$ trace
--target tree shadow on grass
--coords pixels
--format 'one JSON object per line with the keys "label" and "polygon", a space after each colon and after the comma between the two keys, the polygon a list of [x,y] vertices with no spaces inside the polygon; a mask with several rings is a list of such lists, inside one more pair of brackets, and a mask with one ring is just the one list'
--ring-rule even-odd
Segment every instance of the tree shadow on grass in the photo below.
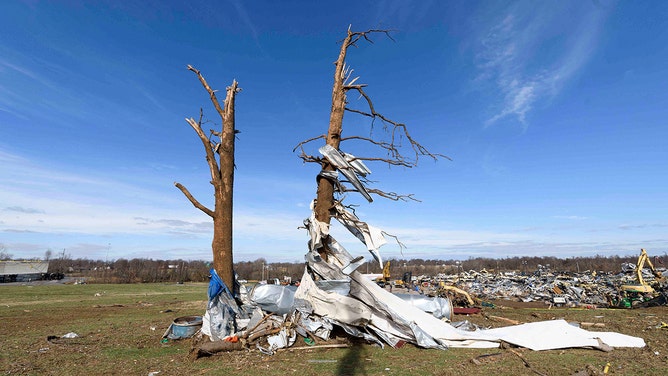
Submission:
{"label": "tree shadow on grass", "polygon": [[336,374],[338,376],[367,375],[367,373],[362,360],[367,351],[365,347],[362,343],[355,341],[348,349],[345,355],[340,359]]}

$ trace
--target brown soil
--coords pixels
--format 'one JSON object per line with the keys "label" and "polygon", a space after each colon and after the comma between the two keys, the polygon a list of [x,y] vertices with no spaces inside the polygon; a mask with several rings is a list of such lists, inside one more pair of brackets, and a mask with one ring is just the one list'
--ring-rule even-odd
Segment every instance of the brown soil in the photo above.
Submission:
{"label": "brown soil", "polygon": [[[610,352],[588,349],[569,349],[535,352],[523,348],[427,350],[408,345],[398,349],[380,349],[370,344],[361,344],[343,336],[309,347],[302,340],[290,349],[278,351],[274,356],[265,355],[254,349],[226,353],[191,361],[188,356],[193,344],[191,340],[161,342],[162,334],[175,317],[203,314],[206,301],[185,299],[159,292],[154,294],[117,294],[119,301],[104,296],[54,296],[46,308],[37,303],[3,300],[0,309],[3,323],[0,327],[0,374],[17,375],[122,374],[146,375],[159,370],[158,376],[183,374],[212,375],[342,375],[532,375],[602,375],[605,364],[610,364],[607,374],[628,375],[665,375],[668,362],[668,330],[661,323],[668,323],[668,306],[639,309],[590,309],[556,308],[538,302],[494,301],[495,307],[483,307],[482,314],[454,316],[453,322],[467,320],[482,327],[510,326],[509,320],[521,323],[557,319],[564,319],[577,325],[596,324],[585,328],[594,331],[612,331],[644,338],[646,348],[618,348]],[[68,331],[75,331],[80,337],[71,339],[61,338]],[[319,347],[317,346],[347,343],[347,348]]]}

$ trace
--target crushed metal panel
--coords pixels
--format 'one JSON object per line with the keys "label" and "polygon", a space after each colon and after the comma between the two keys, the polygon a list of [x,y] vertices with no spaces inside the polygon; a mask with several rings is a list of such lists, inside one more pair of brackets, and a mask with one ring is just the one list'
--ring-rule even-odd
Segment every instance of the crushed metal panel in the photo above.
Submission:
{"label": "crushed metal panel", "polygon": [[348,153],[343,152],[341,153],[345,159],[355,170],[359,175],[366,177],[366,175],[371,174],[371,170],[364,164],[362,160],[359,159],[353,155]]}
{"label": "crushed metal panel", "polygon": [[364,303],[358,300],[332,292],[325,291],[319,288],[307,272],[305,272],[294,296],[296,308],[303,312],[312,313],[348,324],[358,326],[367,324],[371,318],[371,311]]}
{"label": "crushed metal panel", "polygon": [[250,294],[250,300],[255,304],[265,311],[281,315],[289,313],[292,309],[295,292],[298,288],[295,286],[288,286],[268,284],[257,284],[252,290]]}
{"label": "crushed metal panel", "polygon": [[452,320],[453,310],[452,304],[450,300],[442,297],[432,297],[416,294],[394,294],[406,302],[418,308],[423,311],[428,313],[439,319],[443,319]]}
{"label": "crushed metal panel", "polygon": [[383,231],[359,219],[356,215],[349,211],[339,202],[337,202],[334,207],[335,210],[334,217],[336,219],[343,225],[357,238],[364,244],[367,246],[367,249],[379,263],[379,264],[382,269],[382,259],[378,250],[382,246],[387,243]]}
{"label": "crushed metal panel", "polygon": [[366,198],[368,202],[373,202],[372,198],[362,183],[357,176],[357,172],[356,168],[352,166],[340,152],[330,145],[326,144],[320,148],[319,151],[324,157],[342,173],[359,193]]}

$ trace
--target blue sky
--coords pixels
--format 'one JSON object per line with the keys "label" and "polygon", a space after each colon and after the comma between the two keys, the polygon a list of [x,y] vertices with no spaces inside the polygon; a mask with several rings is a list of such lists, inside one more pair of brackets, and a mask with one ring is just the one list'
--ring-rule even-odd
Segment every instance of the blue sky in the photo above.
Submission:
{"label": "blue sky", "polygon": [[[173,183],[178,180],[210,208],[213,193],[201,144],[184,119],[204,111],[213,128],[219,123],[206,94],[186,65],[198,67],[213,87],[222,91],[236,78],[243,90],[237,97],[237,165],[235,191],[235,260],[301,261],[306,250],[307,233],[299,228],[315,195],[316,165],[304,165],[292,149],[302,140],[325,133],[329,118],[333,65],[346,30],[392,29],[392,40],[376,34],[374,42],[351,49],[348,60],[381,113],[410,127],[411,134],[434,152],[447,154],[453,161],[420,159],[417,169],[408,169],[369,164],[378,188],[415,195],[422,202],[396,202],[378,199],[371,204],[352,194],[344,201],[356,205],[360,218],[400,238],[407,247],[403,252],[391,242],[380,250],[385,258],[465,259],[471,257],[631,255],[646,247],[651,254],[664,254],[668,248],[668,126],[668,4],[661,2],[567,1],[338,1],[256,1],[178,2],[152,1],[0,1],[0,247],[17,258],[42,257],[47,249],[83,258],[210,259],[211,219],[192,206]],[[344,120],[344,134],[368,134],[369,122],[349,113]],[[366,255],[363,246],[336,227],[333,234],[354,254]]]}

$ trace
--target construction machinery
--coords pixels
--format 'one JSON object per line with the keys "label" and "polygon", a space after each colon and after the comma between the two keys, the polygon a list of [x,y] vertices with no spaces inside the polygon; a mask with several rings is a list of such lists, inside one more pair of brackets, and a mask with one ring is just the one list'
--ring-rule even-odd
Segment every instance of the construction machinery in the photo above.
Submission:
{"label": "construction machinery", "polygon": [[666,277],[662,275],[662,273],[655,269],[645,249],[642,249],[637,262],[635,270],[636,280],[636,284],[623,285],[620,287],[621,291],[635,293],[653,293],[656,289],[651,285],[644,280],[642,272],[646,263],[649,267],[655,279],[654,285],[658,288],[662,288],[666,281]]}
{"label": "construction machinery", "polygon": [[442,280],[439,284],[437,292],[437,296],[446,297],[450,297],[453,302],[456,302],[463,306],[470,307],[475,306],[475,302],[469,293],[455,286],[450,285],[446,285]]}
{"label": "construction machinery", "polygon": [[[660,271],[656,270],[649,257],[645,249],[641,249],[634,272],[635,274],[636,283],[632,284],[627,284],[619,286],[619,292],[618,296],[608,297],[609,304],[613,307],[626,308],[632,308],[638,306],[659,305],[665,304],[665,301],[668,296],[666,292],[666,278]],[[643,276],[643,272],[646,264],[650,270],[655,279],[652,284],[646,282]]]}
{"label": "construction machinery", "polygon": [[386,286],[385,285],[390,283],[391,276],[390,271],[390,261],[387,261],[384,266],[383,268],[382,275],[381,277],[375,279],[375,282],[382,287]]}

